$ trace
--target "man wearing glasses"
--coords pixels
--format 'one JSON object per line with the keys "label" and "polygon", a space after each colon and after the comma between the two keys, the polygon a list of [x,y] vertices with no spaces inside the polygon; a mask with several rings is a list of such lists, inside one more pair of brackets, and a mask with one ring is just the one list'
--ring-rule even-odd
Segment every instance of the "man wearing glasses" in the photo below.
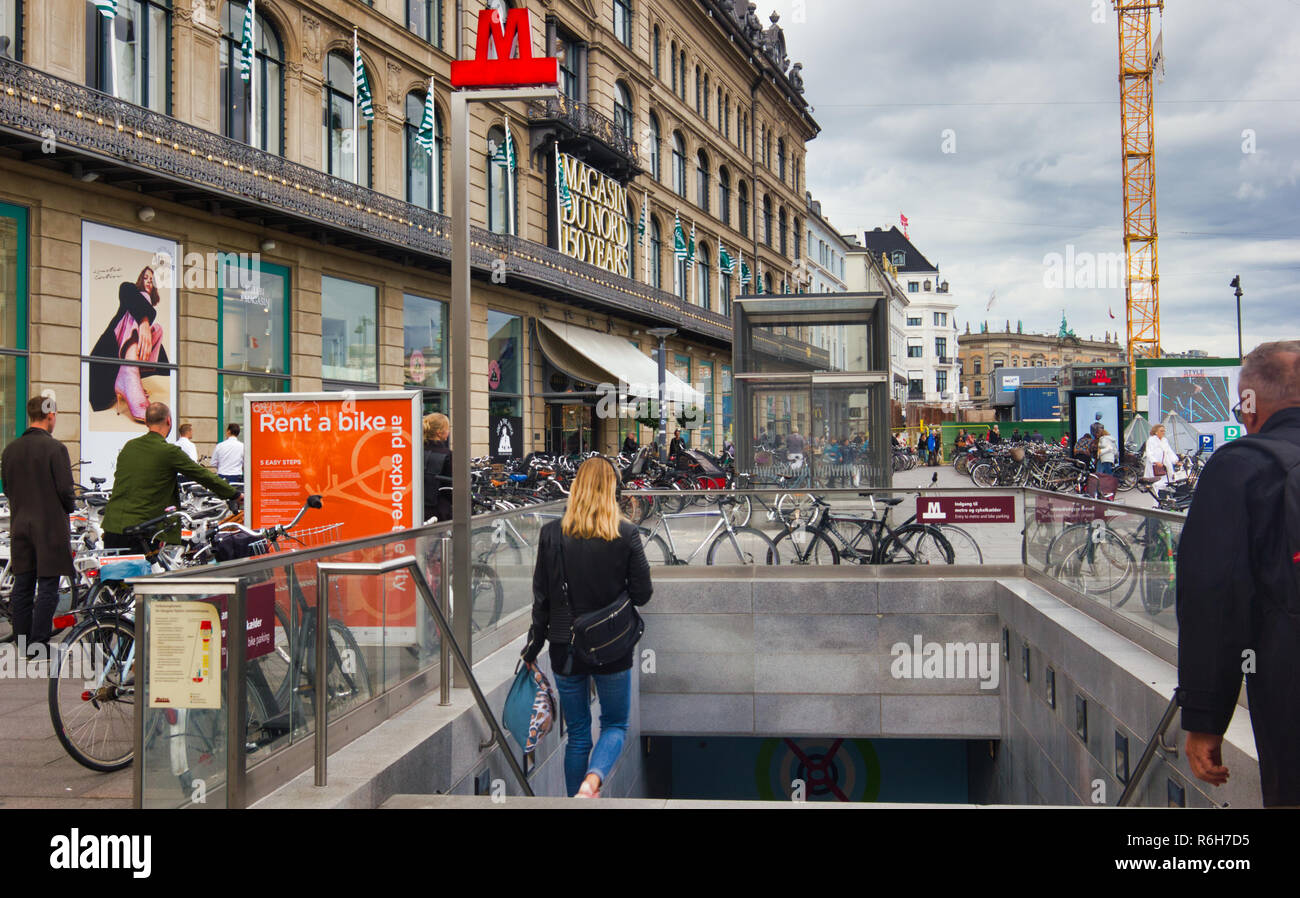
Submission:
{"label": "man wearing glasses", "polygon": [[1233,715],[1244,673],[1259,763],[1263,803],[1267,806],[1300,806],[1300,656],[1300,496],[1294,485],[1300,475],[1300,339],[1261,344],[1244,359],[1239,386],[1240,401],[1232,412],[1250,435],[1222,446],[1206,464],[1179,540],[1177,566],[1177,615],[1179,627],[1179,698],[1189,766],[1198,779],[1221,786],[1230,776],[1222,757],[1223,736]]}

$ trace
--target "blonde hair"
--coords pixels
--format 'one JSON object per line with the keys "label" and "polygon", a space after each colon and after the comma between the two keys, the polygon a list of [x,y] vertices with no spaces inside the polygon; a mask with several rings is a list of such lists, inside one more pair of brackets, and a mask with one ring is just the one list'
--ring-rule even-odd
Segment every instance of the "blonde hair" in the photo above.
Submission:
{"label": "blonde hair", "polygon": [[427,442],[446,438],[450,428],[449,420],[446,415],[439,413],[432,413],[422,418],[423,439]]}
{"label": "blonde hair", "polygon": [[617,501],[617,482],[613,466],[603,458],[595,457],[587,460],[579,468],[572,486],[568,504],[561,522],[561,530],[564,535],[576,538],[596,538],[612,541],[618,538],[620,517]]}
{"label": "blonde hair", "polygon": [[1165,425],[1161,424],[1157,424],[1150,429],[1150,433],[1158,437],[1163,436],[1166,431]]}

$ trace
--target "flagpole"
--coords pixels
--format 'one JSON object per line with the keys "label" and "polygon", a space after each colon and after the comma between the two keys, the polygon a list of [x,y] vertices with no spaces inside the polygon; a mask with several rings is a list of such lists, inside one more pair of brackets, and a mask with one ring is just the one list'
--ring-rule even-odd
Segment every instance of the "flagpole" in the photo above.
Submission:
{"label": "flagpole", "polygon": [[644,279],[646,284],[650,285],[650,258],[646,246],[648,239],[648,232],[650,224],[648,207],[649,201],[648,190],[643,192],[643,218],[645,222],[646,229],[641,236],[641,243],[643,254]]}
{"label": "flagpole", "polygon": [[256,60],[256,0],[250,0],[250,4],[252,27],[252,44],[250,48],[250,145],[258,147],[257,123],[257,88],[258,72]]}
{"label": "flagpole", "polygon": [[114,16],[108,19],[108,26],[110,50],[111,82],[112,94],[114,98],[119,98],[118,85],[118,68],[116,42],[116,12]]}
{"label": "flagpole", "polygon": [[353,96],[353,129],[354,183],[359,185],[359,98],[360,86],[358,82],[358,68],[359,52],[357,31],[354,27],[353,42],[354,75]]}

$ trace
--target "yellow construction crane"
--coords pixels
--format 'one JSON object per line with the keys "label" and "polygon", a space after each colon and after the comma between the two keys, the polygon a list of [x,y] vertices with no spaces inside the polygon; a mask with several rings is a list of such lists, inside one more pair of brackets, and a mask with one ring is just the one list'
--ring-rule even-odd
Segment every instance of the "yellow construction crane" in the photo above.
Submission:
{"label": "yellow construction crane", "polygon": [[1158,358],[1160,354],[1160,327],[1158,289],[1157,221],[1155,181],[1153,83],[1155,64],[1151,27],[1151,12],[1163,10],[1163,0],[1113,0],[1118,22],[1124,216],[1124,242],[1127,264],[1126,305],[1129,407],[1136,411],[1136,361],[1137,357]]}

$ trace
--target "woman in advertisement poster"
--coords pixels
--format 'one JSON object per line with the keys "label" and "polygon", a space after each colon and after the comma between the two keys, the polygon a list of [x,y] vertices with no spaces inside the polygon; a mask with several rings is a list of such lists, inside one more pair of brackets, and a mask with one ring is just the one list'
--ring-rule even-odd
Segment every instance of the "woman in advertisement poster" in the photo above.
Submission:
{"label": "woman in advertisement poster", "polygon": [[[163,329],[156,321],[160,299],[153,268],[146,265],[134,283],[123,281],[118,290],[118,309],[92,350],[92,356],[98,358],[115,358],[130,362],[153,362],[165,365],[168,361],[163,344]],[[155,375],[168,376],[170,372],[165,368],[150,368],[132,364],[116,364],[109,362],[91,362],[89,366],[89,397],[92,410],[101,411],[114,407],[138,423],[143,423],[149,400],[141,378]]]}

